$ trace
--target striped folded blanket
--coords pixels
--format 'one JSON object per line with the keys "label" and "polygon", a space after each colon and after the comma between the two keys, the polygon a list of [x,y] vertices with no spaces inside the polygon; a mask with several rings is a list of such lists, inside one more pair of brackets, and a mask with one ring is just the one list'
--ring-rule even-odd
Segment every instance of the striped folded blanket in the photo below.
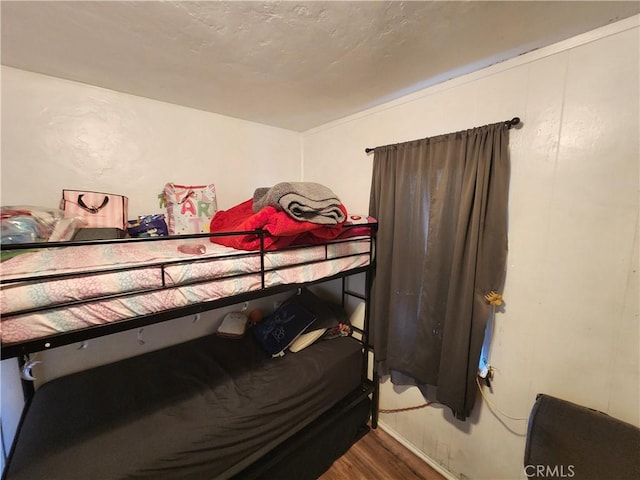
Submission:
{"label": "striped folded blanket", "polygon": [[259,188],[255,190],[253,198],[253,211],[257,212],[268,205],[285,212],[294,219],[324,225],[335,225],[343,223],[346,219],[341,202],[332,190],[321,184],[310,182],[281,182],[269,188]]}

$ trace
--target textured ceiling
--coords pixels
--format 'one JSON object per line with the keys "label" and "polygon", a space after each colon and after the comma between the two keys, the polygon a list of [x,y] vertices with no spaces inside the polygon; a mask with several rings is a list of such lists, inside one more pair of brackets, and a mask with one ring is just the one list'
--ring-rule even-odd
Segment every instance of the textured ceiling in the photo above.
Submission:
{"label": "textured ceiling", "polygon": [[639,13],[640,2],[558,2],[476,2],[436,1],[408,2],[282,2],[70,1],[1,1],[2,28],[2,63],[6,65],[301,132],[453,77]]}

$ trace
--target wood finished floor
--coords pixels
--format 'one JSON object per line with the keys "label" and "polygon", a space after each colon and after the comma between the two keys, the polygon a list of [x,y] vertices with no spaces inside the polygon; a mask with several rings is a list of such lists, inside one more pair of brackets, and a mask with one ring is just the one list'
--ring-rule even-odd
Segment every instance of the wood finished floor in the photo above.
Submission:
{"label": "wood finished floor", "polygon": [[394,439],[393,437],[379,428],[371,431],[351,447],[349,451],[334,463],[330,469],[321,476],[318,480],[445,480],[444,477]]}

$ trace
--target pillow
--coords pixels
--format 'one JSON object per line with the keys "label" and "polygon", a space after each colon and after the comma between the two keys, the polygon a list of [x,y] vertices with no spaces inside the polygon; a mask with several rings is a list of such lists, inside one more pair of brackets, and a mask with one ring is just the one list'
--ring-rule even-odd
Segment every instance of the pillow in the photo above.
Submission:
{"label": "pillow", "polygon": [[332,328],[341,323],[346,323],[347,319],[347,315],[341,306],[324,300],[320,298],[304,287],[296,297],[299,303],[301,304],[316,316],[316,321],[313,326],[313,330],[323,328],[327,329]]}
{"label": "pillow", "polygon": [[323,328],[321,329],[317,329],[310,332],[301,334],[289,347],[289,350],[294,353],[296,353],[311,345],[317,340],[323,336],[328,329]]}
{"label": "pillow", "polygon": [[347,321],[347,315],[341,306],[325,301],[319,298],[310,291],[303,288],[297,297],[299,302],[316,315],[316,320],[310,328],[309,331],[302,334],[290,345],[289,350],[295,353],[300,351],[312,344],[324,335],[328,330],[332,330]]}
{"label": "pillow", "polygon": [[265,351],[274,357],[283,356],[285,351],[292,343],[297,338],[316,320],[316,316],[299,302],[296,295],[287,300],[274,312],[266,317],[253,328],[253,334]]}

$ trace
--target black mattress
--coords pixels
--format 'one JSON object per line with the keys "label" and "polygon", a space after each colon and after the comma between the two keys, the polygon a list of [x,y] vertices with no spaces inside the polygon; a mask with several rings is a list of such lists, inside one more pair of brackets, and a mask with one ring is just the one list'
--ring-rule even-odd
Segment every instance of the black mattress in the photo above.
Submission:
{"label": "black mattress", "polygon": [[238,340],[207,336],[186,343],[51,381],[37,391],[27,411],[5,474],[8,480],[133,479],[198,479],[231,477],[311,422],[361,385],[362,359],[361,345],[349,336],[320,342],[302,351],[275,358],[268,357],[251,336]]}

